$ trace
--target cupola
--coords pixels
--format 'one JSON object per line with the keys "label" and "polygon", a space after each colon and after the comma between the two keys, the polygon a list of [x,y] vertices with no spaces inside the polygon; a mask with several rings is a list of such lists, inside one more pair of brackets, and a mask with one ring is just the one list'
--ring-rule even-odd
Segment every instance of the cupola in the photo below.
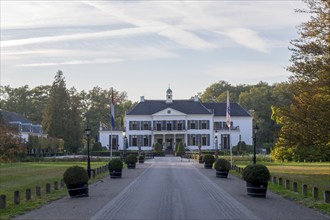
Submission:
{"label": "cupola", "polygon": [[166,92],[166,103],[172,103],[173,101],[173,100],[172,97],[173,99],[172,91],[169,87]]}

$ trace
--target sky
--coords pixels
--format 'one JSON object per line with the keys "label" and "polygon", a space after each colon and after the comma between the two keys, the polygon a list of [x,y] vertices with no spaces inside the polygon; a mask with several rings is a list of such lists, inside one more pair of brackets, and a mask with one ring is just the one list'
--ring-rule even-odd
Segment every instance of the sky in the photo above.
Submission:
{"label": "sky", "polygon": [[1,0],[1,45],[1,85],[9,85],[15,88],[26,84],[31,88],[41,85],[51,85],[58,70],[63,71],[68,89],[74,87],[79,91],[83,90],[87,91],[96,86],[106,89],[113,88],[119,91],[126,91],[129,100],[139,101],[141,95],[148,99],[165,99],[165,92],[169,86],[172,90],[174,99],[187,99],[201,92],[214,83],[223,80],[233,85],[244,84],[255,84],[261,81],[271,84],[286,81],[291,74],[284,69],[290,65],[290,40],[298,38],[297,26],[308,20],[308,16],[295,12],[295,9],[305,9],[305,5],[301,0],[291,1],[287,0],[269,1],[265,0],[197,1],[65,1],[17,1]]}

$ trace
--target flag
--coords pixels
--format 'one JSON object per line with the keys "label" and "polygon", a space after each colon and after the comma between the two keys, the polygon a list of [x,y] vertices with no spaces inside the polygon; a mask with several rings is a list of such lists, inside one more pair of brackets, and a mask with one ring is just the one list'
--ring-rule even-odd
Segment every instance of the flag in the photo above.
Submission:
{"label": "flag", "polygon": [[229,96],[229,92],[227,89],[227,99],[226,114],[226,123],[229,129],[231,126],[230,111],[230,107]]}
{"label": "flag", "polygon": [[112,93],[111,108],[111,125],[113,130],[115,127],[115,111],[114,104],[115,106],[114,99],[113,90],[112,88]]}

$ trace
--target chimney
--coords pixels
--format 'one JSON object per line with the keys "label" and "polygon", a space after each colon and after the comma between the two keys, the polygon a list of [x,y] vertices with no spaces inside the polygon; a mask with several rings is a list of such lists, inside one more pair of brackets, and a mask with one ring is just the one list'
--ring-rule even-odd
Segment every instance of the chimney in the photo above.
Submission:
{"label": "chimney", "polygon": [[144,102],[145,100],[144,96],[141,96],[140,98],[140,102]]}
{"label": "chimney", "polygon": [[195,95],[194,97],[194,101],[197,102],[199,101],[199,99],[198,95]]}

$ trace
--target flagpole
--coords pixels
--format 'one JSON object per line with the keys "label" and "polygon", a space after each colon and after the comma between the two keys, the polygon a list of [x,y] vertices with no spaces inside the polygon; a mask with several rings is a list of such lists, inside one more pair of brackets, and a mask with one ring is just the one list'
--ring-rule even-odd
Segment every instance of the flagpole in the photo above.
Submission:
{"label": "flagpole", "polygon": [[233,166],[232,152],[232,148],[231,133],[231,126],[229,126],[229,138],[230,150],[230,154],[231,166]]}
{"label": "flagpole", "polygon": [[232,154],[231,133],[231,126],[230,109],[229,92],[229,90],[227,90],[227,98],[226,115],[226,123],[229,130],[229,139],[228,137],[229,142],[230,152],[230,156],[231,166],[233,166]]}

